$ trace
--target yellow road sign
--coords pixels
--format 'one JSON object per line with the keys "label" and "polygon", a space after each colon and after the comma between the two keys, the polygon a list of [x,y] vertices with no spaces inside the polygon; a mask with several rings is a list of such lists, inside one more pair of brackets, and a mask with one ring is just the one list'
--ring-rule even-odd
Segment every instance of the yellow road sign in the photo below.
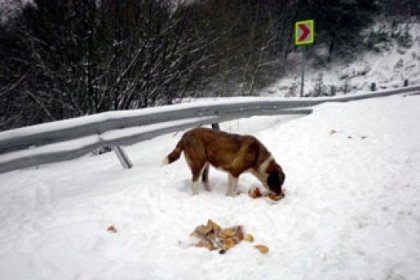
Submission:
{"label": "yellow road sign", "polygon": [[295,44],[296,46],[305,45],[309,45],[314,43],[314,20],[305,20],[303,21],[299,21],[295,23]]}

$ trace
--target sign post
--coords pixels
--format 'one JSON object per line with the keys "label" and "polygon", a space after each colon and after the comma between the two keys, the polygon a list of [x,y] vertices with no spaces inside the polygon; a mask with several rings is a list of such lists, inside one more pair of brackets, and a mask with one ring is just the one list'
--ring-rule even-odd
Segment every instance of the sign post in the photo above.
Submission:
{"label": "sign post", "polygon": [[[311,20],[305,20],[296,22],[295,25],[295,33],[294,40],[295,46],[299,46],[312,45],[314,42],[314,20],[310,19]],[[301,48],[302,54],[302,67],[301,86],[300,97],[303,97],[304,93],[304,79],[305,61],[305,57],[303,48]]]}

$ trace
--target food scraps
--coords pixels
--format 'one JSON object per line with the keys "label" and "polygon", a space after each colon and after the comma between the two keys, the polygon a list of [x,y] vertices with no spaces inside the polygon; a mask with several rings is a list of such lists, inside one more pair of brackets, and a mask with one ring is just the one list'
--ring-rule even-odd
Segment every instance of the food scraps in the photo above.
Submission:
{"label": "food scraps", "polygon": [[281,194],[269,193],[265,196],[274,201],[278,201],[283,198],[284,198],[285,195],[283,191]]}
{"label": "food scraps", "polygon": [[107,229],[108,232],[113,233],[117,233],[117,230],[114,225],[110,225]]}
{"label": "food scraps", "polygon": [[254,240],[254,238],[252,234],[245,234],[244,236],[244,240],[248,242],[253,242]]}
{"label": "food scraps", "polygon": [[266,254],[269,252],[269,248],[267,246],[260,244],[259,245],[255,245],[253,246],[261,252],[259,253]]}
{"label": "food scraps", "polygon": [[[219,250],[220,255],[225,253],[232,248],[237,245],[243,240],[250,242],[254,242],[254,237],[250,234],[245,234],[244,231],[243,226],[239,225],[227,228],[223,228],[209,218],[207,224],[203,225],[199,225],[191,234],[191,236],[196,237],[198,240],[195,246],[201,248],[206,248],[211,251],[215,250]],[[269,251],[267,246],[261,244],[267,249],[261,249],[257,248],[261,253],[265,254]]]}
{"label": "food scraps", "polygon": [[257,186],[256,188],[252,188],[248,191],[248,195],[252,198],[255,199],[263,196],[262,195],[262,194],[259,188]]}
{"label": "food scraps", "polygon": [[276,202],[285,197],[285,191],[284,191],[280,194],[276,194],[271,192],[267,192],[263,194],[259,188],[257,187],[255,188],[251,188],[248,192],[248,194],[251,198],[256,199],[261,197],[265,197],[271,201],[269,202]]}

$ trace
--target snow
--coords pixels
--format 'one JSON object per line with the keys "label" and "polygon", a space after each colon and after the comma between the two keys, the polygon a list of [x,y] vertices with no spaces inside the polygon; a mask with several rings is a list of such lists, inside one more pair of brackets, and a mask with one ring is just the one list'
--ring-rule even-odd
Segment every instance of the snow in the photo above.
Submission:
{"label": "snow", "polygon": [[[414,44],[407,48],[401,47],[394,43],[383,49],[378,53],[371,51],[364,52],[358,55],[354,62],[346,63],[336,60],[327,67],[321,67],[318,65],[311,65],[307,62],[305,68],[305,83],[304,87],[306,95],[313,93],[316,86],[323,85],[325,93],[330,93],[330,87],[335,86],[338,95],[350,93],[356,93],[369,91],[372,83],[376,83],[377,90],[389,89],[403,87],[404,80],[408,80],[409,85],[420,85],[420,22],[413,22],[407,24],[411,27],[409,33]],[[263,96],[297,96],[300,92],[301,72],[301,54],[293,54],[289,63],[286,75],[275,83],[263,89],[260,94]],[[370,28],[376,28],[383,23],[379,23]],[[294,95],[291,92],[294,86]],[[346,92],[344,92],[344,87],[347,87]]]}
{"label": "snow", "polygon": [[0,0],[0,25],[5,23],[7,22],[9,18],[16,16],[20,10],[20,8],[28,4],[33,4],[33,0],[19,0],[21,1],[13,0]]}
{"label": "snow", "polygon": [[[245,193],[234,198],[225,196],[227,175],[219,171],[210,169],[211,194],[201,190],[199,196],[192,196],[189,187],[190,175],[183,158],[168,166],[160,167],[160,161],[176,144],[182,133],[166,135],[125,148],[135,167],[124,171],[112,153],[0,174],[0,279],[283,279],[419,279],[420,247],[420,140],[420,95],[409,96],[396,96],[344,103],[326,103],[315,107],[311,115],[287,120],[283,117],[256,117],[221,124],[222,130],[255,135],[265,144],[285,170],[287,197],[274,205],[264,200],[252,200]],[[249,244],[241,243],[224,255],[189,246],[189,235],[197,225],[206,223],[209,217],[223,226],[244,225],[245,231],[253,234],[257,242],[269,246],[270,252],[263,256]],[[240,178],[239,187],[244,192],[259,183],[247,173]],[[113,224],[118,233],[108,233],[106,228]]]}

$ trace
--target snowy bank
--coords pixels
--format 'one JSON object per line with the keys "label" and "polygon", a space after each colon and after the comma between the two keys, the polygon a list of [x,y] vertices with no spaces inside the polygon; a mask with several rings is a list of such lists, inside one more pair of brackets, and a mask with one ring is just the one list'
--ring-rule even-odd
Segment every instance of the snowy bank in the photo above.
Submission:
{"label": "snowy bank", "polygon": [[[211,193],[201,191],[199,196],[191,196],[189,186],[190,174],[183,159],[166,167],[159,167],[160,160],[175,146],[182,133],[162,136],[127,148],[135,167],[129,170],[122,170],[112,154],[84,158],[0,175],[0,279],[257,279],[417,279],[420,258],[420,142],[420,96],[395,96],[347,103],[332,103],[316,106],[313,114],[284,122],[284,117],[261,117],[229,122],[221,125],[224,130],[255,135],[268,147],[287,174],[286,186],[288,197],[273,206],[264,200],[253,200],[244,194],[234,198],[224,196],[227,175],[211,168],[210,173]],[[208,217],[225,226],[244,225],[246,232],[252,233],[258,242],[269,246],[270,252],[263,256],[249,244],[240,244],[223,255],[198,248],[188,247],[189,235],[197,225],[207,222]],[[243,175],[238,183],[243,192],[258,182],[249,175]],[[108,225],[114,225],[118,232],[107,232]]]}
{"label": "snowy bank", "polygon": [[[402,47],[395,43],[385,47],[381,48],[379,52],[369,51],[359,54],[354,61],[346,63],[339,61],[335,61],[330,65],[323,67],[306,65],[305,76],[305,95],[316,95],[317,92],[322,95],[331,93],[331,87],[334,87],[337,95],[352,94],[369,91],[374,82],[377,90],[391,89],[396,88],[403,87],[406,79],[411,86],[420,84],[420,22],[413,22],[408,25],[412,44],[408,47]],[[301,55],[295,55],[286,71],[286,76],[272,85],[267,87],[260,92],[261,96],[298,96],[300,92],[301,72]],[[379,28],[379,23],[371,28]]]}

